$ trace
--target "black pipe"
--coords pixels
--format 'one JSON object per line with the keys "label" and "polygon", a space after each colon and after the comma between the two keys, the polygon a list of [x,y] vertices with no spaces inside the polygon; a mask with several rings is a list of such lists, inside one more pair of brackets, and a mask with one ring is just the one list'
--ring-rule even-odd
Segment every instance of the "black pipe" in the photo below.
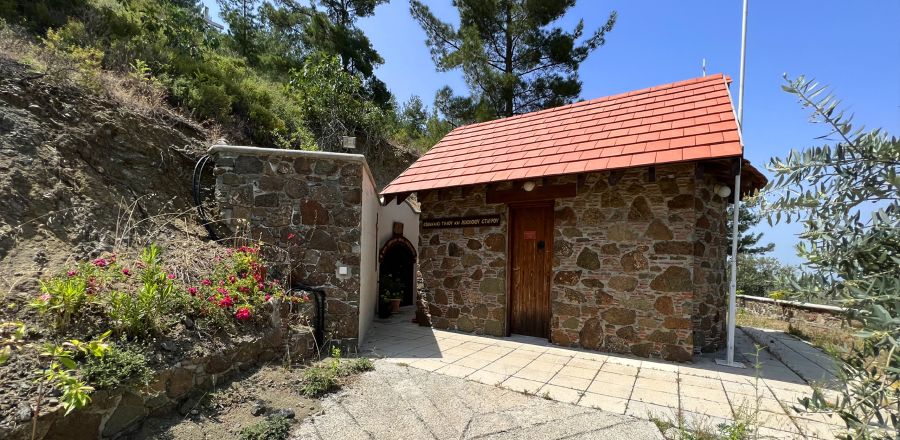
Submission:
{"label": "black pipe", "polygon": [[315,304],[316,314],[316,318],[314,322],[314,336],[316,341],[317,347],[321,348],[324,343],[325,322],[326,304],[326,294],[323,288],[306,285],[302,283],[294,283],[294,288],[313,293]]}
{"label": "black pipe", "polygon": [[203,155],[197,162],[195,165],[192,177],[192,185],[191,189],[198,216],[202,224],[207,231],[210,239],[217,241],[218,237],[212,225],[202,204],[202,195],[201,191],[202,187],[201,180],[203,171],[206,165],[212,158],[208,155]]}

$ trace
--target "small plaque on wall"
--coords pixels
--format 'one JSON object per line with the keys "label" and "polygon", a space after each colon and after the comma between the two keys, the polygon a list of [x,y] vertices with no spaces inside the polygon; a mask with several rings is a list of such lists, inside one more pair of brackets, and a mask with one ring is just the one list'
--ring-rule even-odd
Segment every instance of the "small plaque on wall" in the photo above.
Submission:
{"label": "small plaque on wall", "polygon": [[425,229],[450,228],[481,227],[497,226],[500,224],[501,215],[488,215],[486,216],[454,217],[450,218],[424,219],[421,226]]}

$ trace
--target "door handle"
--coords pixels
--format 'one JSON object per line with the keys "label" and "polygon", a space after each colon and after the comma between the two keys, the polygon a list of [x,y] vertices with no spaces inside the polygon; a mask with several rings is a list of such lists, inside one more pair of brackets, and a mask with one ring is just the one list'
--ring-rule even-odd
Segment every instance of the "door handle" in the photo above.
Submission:
{"label": "door handle", "polygon": [[543,240],[541,240],[537,242],[537,247],[539,250],[543,250],[545,247],[545,241]]}

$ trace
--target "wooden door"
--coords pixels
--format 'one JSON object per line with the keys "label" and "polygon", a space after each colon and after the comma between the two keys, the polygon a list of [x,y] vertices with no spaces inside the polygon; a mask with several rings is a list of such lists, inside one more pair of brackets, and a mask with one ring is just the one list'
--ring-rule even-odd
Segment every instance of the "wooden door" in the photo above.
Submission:
{"label": "wooden door", "polygon": [[540,204],[542,205],[510,206],[510,291],[509,312],[510,332],[519,334],[549,338],[550,310],[550,280],[552,269],[553,216],[554,212],[552,204]]}

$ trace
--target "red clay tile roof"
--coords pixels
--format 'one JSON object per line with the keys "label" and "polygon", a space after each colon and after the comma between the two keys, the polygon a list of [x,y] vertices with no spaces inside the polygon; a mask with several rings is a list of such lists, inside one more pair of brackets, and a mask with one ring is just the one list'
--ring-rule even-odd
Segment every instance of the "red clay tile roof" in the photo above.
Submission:
{"label": "red clay tile roof", "polygon": [[729,77],[717,74],[596,99],[498,120],[459,127],[450,133],[386,187],[381,194],[398,194],[430,189],[669,163],[741,156],[743,151],[728,89]]}

